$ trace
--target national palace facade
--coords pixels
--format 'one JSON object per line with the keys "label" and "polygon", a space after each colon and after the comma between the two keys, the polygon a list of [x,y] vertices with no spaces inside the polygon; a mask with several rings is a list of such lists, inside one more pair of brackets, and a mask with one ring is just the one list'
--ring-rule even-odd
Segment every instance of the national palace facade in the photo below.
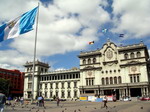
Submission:
{"label": "national palace facade", "polygon": [[[111,95],[116,95],[117,99],[119,99],[124,96],[136,97],[139,96],[150,96],[150,82],[149,84],[150,76],[150,72],[149,70],[150,66],[148,50],[146,46],[141,42],[138,44],[129,45],[125,46],[118,46],[114,43],[108,40],[101,48],[94,51],[82,52],[78,55],[80,62],[80,68],[73,68],[69,70],[57,71],[48,71],[49,65],[45,63],[38,61],[35,62],[34,88],[34,98],[40,94],[44,96],[44,97],[48,99],[52,99],[54,95],[58,96],[62,99],[75,99],[81,96],[85,96],[92,95],[96,96]],[[31,97],[32,91],[32,79],[33,63],[28,61],[25,65],[24,94],[24,98],[27,99]]]}

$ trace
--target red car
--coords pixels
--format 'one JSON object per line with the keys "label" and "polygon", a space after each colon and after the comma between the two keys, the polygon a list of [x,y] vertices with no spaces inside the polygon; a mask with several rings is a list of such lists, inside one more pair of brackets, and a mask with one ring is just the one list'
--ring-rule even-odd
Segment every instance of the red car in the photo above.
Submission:
{"label": "red car", "polygon": [[143,97],[139,99],[142,101],[149,101],[150,99],[149,97]]}

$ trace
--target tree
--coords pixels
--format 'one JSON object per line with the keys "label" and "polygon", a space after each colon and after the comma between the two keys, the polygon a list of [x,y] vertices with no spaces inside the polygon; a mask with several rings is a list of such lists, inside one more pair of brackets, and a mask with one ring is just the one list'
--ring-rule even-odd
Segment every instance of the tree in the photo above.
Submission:
{"label": "tree", "polygon": [[1,87],[0,85],[0,90],[6,95],[8,96],[9,92],[10,84],[10,80],[5,79],[1,78],[0,79],[0,83]]}

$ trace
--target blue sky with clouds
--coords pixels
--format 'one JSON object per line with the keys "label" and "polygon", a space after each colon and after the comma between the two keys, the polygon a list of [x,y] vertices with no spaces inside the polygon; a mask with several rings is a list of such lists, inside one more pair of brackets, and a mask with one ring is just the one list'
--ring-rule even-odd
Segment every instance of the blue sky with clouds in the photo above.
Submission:
{"label": "blue sky with clouds", "polygon": [[[79,60],[77,56],[80,54],[80,51],[86,51],[95,50],[102,47],[102,45],[106,42],[108,38],[112,41],[117,45],[124,45],[135,44],[140,43],[141,39],[147,46],[150,50],[150,38],[149,40],[150,34],[150,10],[149,3],[150,5],[150,0],[94,0],[10,0],[2,0],[0,6],[0,11],[1,15],[0,20],[0,25],[19,16],[25,12],[30,10],[37,6],[38,2],[40,2],[39,25],[38,31],[37,50],[37,59],[50,64],[52,70],[61,69],[69,69],[73,67],[79,67]],[[23,65],[28,61],[33,61],[34,40],[35,34],[35,30],[27,33],[19,36],[18,38],[12,39],[7,40],[0,43],[0,67],[10,69],[18,69],[22,71],[24,70]],[[92,45],[87,44],[90,40],[96,42]],[[102,33],[102,29],[106,29],[104,28],[108,29],[107,33]],[[124,34],[123,38],[119,38],[119,34]]]}

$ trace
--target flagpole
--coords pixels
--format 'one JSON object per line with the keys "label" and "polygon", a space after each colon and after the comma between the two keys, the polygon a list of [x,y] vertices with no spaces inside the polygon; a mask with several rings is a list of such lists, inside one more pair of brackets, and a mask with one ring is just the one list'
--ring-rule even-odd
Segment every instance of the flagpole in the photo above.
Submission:
{"label": "flagpole", "polygon": [[38,3],[38,7],[37,14],[36,27],[35,36],[34,49],[34,55],[33,64],[33,68],[32,81],[32,92],[31,103],[33,103],[34,97],[34,81],[35,69],[35,65],[36,53],[37,39],[38,23],[39,15],[39,1]]}

